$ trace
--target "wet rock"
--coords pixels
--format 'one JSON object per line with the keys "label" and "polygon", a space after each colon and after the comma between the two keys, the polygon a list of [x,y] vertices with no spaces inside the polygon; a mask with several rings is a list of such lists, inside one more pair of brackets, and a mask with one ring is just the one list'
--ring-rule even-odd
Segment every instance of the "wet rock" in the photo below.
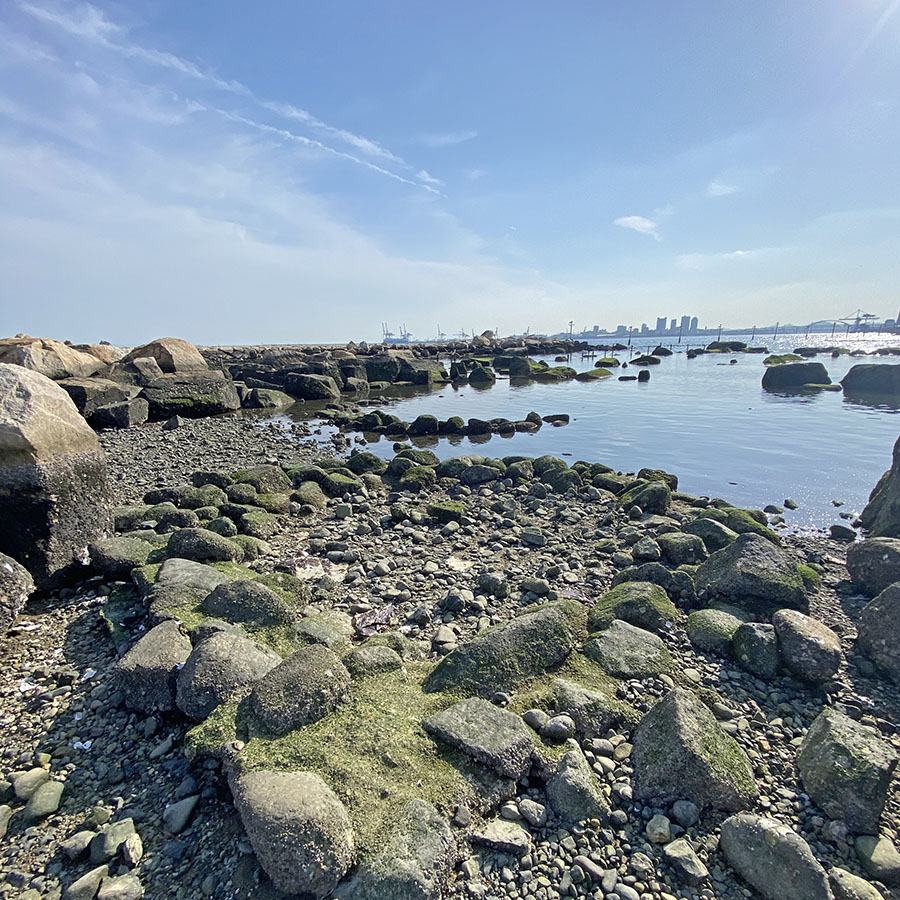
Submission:
{"label": "wet rock", "polygon": [[218,632],[197,643],[178,674],[176,682],[176,704],[181,711],[192,718],[203,720],[218,706],[238,694],[242,688],[253,684],[281,662],[281,658],[274,651],[239,634]]}
{"label": "wet rock", "polygon": [[568,601],[556,601],[528,609],[512,620],[477,636],[445,657],[425,680],[424,689],[428,691],[458,690],[465,693],[492,696],[495,692],[509,690],[521,681],[534,676],[563,661],[573,649],[582,614],[579,604]]}
{"label": "wet rock", "polygon": [[851,545],[847,551],[847,568],[855,588],[868,596],[873,597],[895,582],[900,581],[900,539],[884,537],[876,537]]}
{"label": "wet rock", "polygon": [[233,788],[236,807],[258,860],[277,888],[287,893],[325,897],[334,889],[354,862],[354,839],[347,811],[332,791],[316,775],[306,772],[256,771],[240,776]]}
{"label": "wet rock", "polygon": [[739,814],[728,819],[722,824],[719,846],[730,866],[766,900],[781,900],[788,896],[801,900],[829,900],[831,893],[825,871],[815,858],[808,844],[787,826],[773,819],[747,814]]}
{"label": "wet rock", "polygon": [[839,638],[832,630],[819,621],[794,610],[780,610],[773,617],[772,621],[777,635],[781,657],[786,667],[803,680],[815,683],[827,681],[838,671],[842,656]]}
{"label": "wet rock", "polygon": [[824,364],[816,362],[786,363],[768,366],[765,371],[762,381],[762,388],[767,391],[789,391],[801,389],[808,384],[832,384]]}
{"label": "wet rock", "polygon": [[623,678],[641,678],[659,674],[671,667],[672,663],[671,655],[660,638],[649,632],[620,620],[614,620],[607,629],[591,637],[584,646],[584,653],[600,665],[608,674]]}
{"label": "wet rock", "polygon": [[662,805],[683,799],[690,800],[701,808],[709,807],[726,811],[735,811],[748,807],[756,797],[758,792],[749,760],[736,741],[723,731],[712,714],[694,694],[684,688],[676,688],[654,706],[644,717],[633,736],[632,764],[634,768],[635,797],[646,802],[654,801]]}
{"label": "wet rock", "polygon": [[296,616],[295,612],[282,597],[266,585],[250,580],[239,580],[219,585],[203,599],[203,609],[208,615],[234,622],[260,627],[292,623]]}
{"label": "wet rock", "polygon": [[340,398],[340,390],[334,379],[328,375],[316,374],[290,373],[286,378],[284,383],[285,391],[294,397],[303,400],[335,400]]}
{"label": "wet rock", "polygon": [[807,599],[802,579],[796,565],[785,552],[761,535],[746,533],[741,535],[729,546],[712,554],[697,571],[693,580],[698,590],[706,588],[711,595],[721,597],[742,607],[757,611],[768,611],[773,607],[806,608]]}
{"label": "wet rock", "polygon": [[547,782],[546,788],[549,804],[562,821],[572,823],[592,819],[606,820],[610,810],[607,799],[600,789],[600,784],[584,756],[580,750],[571,750],[560,759],[556,771]]}
{"label": "wet rock", "polygon": [[803,741],[796,761],[805,790],[817,805],[831,817],[844,821],[852,831],[876,835],[893,773],[898,761],[898,753],[873,730],[856,722],[836,710],[826,708],[811,725]]}
{"label": "wet rock", "polygon": [[398,821],[391,824],[383,848],[373,856],[363,861],[357,873],[347,885],[339,888],[336,896],[344,900],[440,900],[458,855],[455,838],[448,823],[432,805],[420,800],[411,800],[402,810]]}
{"label": "wet rock", "polygon": [[4,434],[0,446],[0,548],[22,564],[31,574],[38,588],[58,582],[87,558],[87,545],[104,536],[109,532],[111,500],[107,486],[105,457],[95,434],[80,415],[68,394],[46,377],[17,365],[0,364],[0,430]]}
{"label": "wet rock", "polygon": [[840,383],[847,396],[865,396],[874,394],[881,396],[893,396],[900,392],[900,366],[888,364],[858,364],[851,367]]}
{"label": "wet rock", "polygon": [[519,716],[480,698],[468,698],[424,720],[422,724],[426,732],[458,749],[478,762],[489,767],[503,777],[518,780],[530,767],[534,744],[531,732]]}
{"label": "wet rock", "polygon": [[4,633],[14,621],[24,607],[29,596],[34,590],[34,582],[29,572],[11,557],[0,552],[0,636]]}
{"label": "wet rock", "polygon": [[175,710],[175,689],[178,670],[187,661],[192,649],[190,641],[176,621],[165,621],[147,632],[114,666],[113,675],[117,688],[122,691],[126,704],[130,709],[147,714]]}
{"label": "wet rock", "polygon": [[350,675],[335,653],[323,646],[310,645],[299,650],[279,664],[254,685],[251,695],[253,709],[266,729],[275,734],[284,734],[291,730],[318,720],[333,710],[350,687]]}
{"label": "wet rock", "polygon": [[178,557],[198,562],[235,561],[240,562],[243,556],[239,547],[231,541],[207,529],[199,528],[182,528],[172,533],[168,543],[167,552],[172,557]]}

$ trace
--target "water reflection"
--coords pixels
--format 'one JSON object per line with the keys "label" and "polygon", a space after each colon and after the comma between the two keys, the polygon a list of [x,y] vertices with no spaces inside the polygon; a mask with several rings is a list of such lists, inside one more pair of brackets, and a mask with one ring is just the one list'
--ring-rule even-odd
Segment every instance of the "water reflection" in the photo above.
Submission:
{"label": "water reflection", "polygon": [[844,404],[849,407],[857,407],[889,413],[897,413],[900,409],[900,398],[891,395],[871,394],[848,394],[845,392],[843,400]]}

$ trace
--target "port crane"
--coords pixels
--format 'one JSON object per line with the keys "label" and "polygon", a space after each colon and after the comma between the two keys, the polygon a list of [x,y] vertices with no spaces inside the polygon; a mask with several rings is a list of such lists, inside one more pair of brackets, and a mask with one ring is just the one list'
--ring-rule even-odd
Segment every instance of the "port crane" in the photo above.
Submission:
{"label": "port crane", "polygon": [[866,330],[867,326],[874,320],[878,318],[875,314],[864,312],[860,307],[856,312],[844,317],[840,318],[839,321],[847,323],[848,329],[851,325],[854,331]]}

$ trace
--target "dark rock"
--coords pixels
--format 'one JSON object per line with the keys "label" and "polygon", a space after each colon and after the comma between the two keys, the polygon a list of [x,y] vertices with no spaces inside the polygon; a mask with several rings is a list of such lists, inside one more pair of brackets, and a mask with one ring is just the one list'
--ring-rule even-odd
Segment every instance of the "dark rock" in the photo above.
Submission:
{"label": "dark rock", "polygon": [[213,415],[240,409],[240,399],[233,382],[227,379],[221,372],[209,371],[204,373],[163,375],[144,387],[141,396],[149,402],[150,416],[155,419],[165,419],[175,415],[193,418]]}
{"label": "dark rock", "polygon": [[762,380],[762,386],[764,390],[772,392],[798,390],[809,384],[823,385],[831,384],[831,380],[823,364],[815,361],[810,363],[789,363],[778,365],[771,365],[767,367]]}
{"label": "dark rock", "polygon": [[0,636],[4,633],[14,621],[24,607],[29,596],[34,590],[34,583],[29,572],[11,557],[0,553]]}
{"label": "dark rock", "polygon": [[733,650],[735,658],[742,667],[761,678],[768,680],[775,676],[779,667],[780,657],[777,637],[774,626],[760,623],[749,622],[740,624],[733,638]]}
{"label": "dark rock", "polygon": [[222,584],[209,593],[203,601],[203,610],[208,615],[234,622],[260,627],[288,624],[295,620],[295,610],[291,608],[283,597],[265,585],[251,580],[239,580]]}
{"label": "dark rock", "polygon": [[175,684],[178,671],[188,658],[192,649],[190,641],[175,621],[167,621],[158,625],[145,634],[114,666],[113,674],[117,688],[122,691],[127,706],[136,711],[147,714],[175,710]]}
{"label": "dark rock", "polygon": [[290,373],[286,378],[284,383],[285,391],[298,399],[315,401],[340,399],[340,390],[334,379],[327,375],[294,373]]}
{"label": "dark rock", "polygon": [[900,365],[884,364],[857,364],[852,367],[841,381],[842,387],[846,395],[853,396],[877,395],[882,396],[895,396],[900,393]]}
{"label": "dark rock", "polygon": [[96,408],[87,418],[91,426],[95,428],[126,428],[148,422],[150,408],[147,400],[138,397],[128,400],[110,404]]}
{"label": "dark rock", "polygon": [[733,656],[733,638],[743,620],[725,611],[712,609],[694,611],[687,617],[686,628],[689,639],[694,646],[722,658],[729,658]]}
{"label": "dark rock", "polygon": [[89,547],[90,559],[95,568],[105,576],[112,579],[121,580],[128,579],[133,568],[144,565],[152,548],[151,544],[139,538],[125,536],[109,538],[94,542]]}

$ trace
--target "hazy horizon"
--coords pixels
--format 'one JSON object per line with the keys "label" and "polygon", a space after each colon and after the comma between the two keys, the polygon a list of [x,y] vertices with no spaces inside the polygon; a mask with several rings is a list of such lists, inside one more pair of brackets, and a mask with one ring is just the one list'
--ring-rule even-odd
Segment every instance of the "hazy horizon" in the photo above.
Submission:
{"label": "hazy horizon", "polygon": [[305,343],[379,339],[383,321],[396,333],[404,325],[418,338],[497,328],[502,333],[577,331],[697,315],[702,327],[734,327],[846,317],[860,307],[885,319],[897,316],[900,231],[900,65],[900,0],[825,0],[821,4],[647,3],[460,3],[449,6],[397,2],[309,4],[178,4],[172,0],[81,3],[62,0],[7,0],[0,16],[0,300],[5,332],[132,345],[169,333],[202,344]]}

